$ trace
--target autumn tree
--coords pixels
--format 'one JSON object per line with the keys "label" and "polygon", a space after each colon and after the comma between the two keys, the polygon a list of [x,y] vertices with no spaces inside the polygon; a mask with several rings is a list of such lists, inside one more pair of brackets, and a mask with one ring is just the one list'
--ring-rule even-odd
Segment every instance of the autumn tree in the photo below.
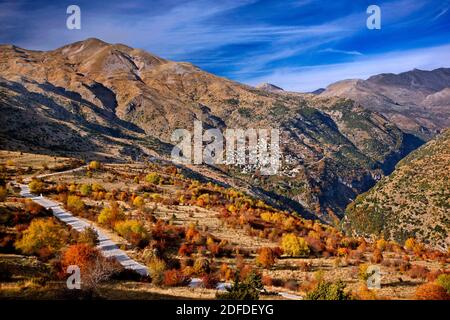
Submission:
{"label": "autumn tree", "polygon": [[88,196],[91,193],[92,189],[90,184],[82,184],[80,187],[80,194],[84,196]]}
{"label": "autumn tree", "polygon": [[179,247],[178,254],[181,256],[188,256],[192,254],[193,250],[193,249],[192,245],[188,245],[184,243]]}
{"label": "autumn tree", "polygon": [[268,268],[272,267],[275,263],[276,259],[273,249],[268,247],[264,247],[260,249],[258,254],[256,258],[256,264],[264,268]]}
{"label": "autumn tree", "polygon": [[25,211],[32,216],[32,218],[38,217],[51,216],[51,210],[45,208],[39,204],[35,202],[30,199],[26,199],[25,202]]}
{"label": "autumn tree", "polygon": [[68,266],[75,265],[80,268],[81,284],[81,288],[82,290],[91,294],[95,291],[100,283],[109,279],[112,275],[121,271],[122,267],[114,260],[105,258],[100,252],[99,250],[87,244],[77,244],[69,247],[64,253],[61,260],[61,264],[63,268],[62,272],[66,271]]}
{"label": "autumn tree", "polygon": [[210,261],[208,259],[200,257],[201,258],[196,259],[194,263],[193,270],[197,275],[204,275],[210,273],[211,269]]}
{"label": "autumn tree", "polygon": [[98,234],[96,230],[91,227],[88,227],[83,230],[83,231],[79,233],[77,241],[79,243],[83,243],[91,246],[94,247],[99,244]]}
{"label": "autumn tree", "polygon": [[98,161],[91,161],[88,166],[88,169],[91,170],[99,170],[101,167],[101,163]]}
{"label": "autumn tree", "polygon": [[98,249],[85,243],[81,243],[70,246],[64,253],[61,260],[61,265],[65,271],[69,265],[75,265],[79,267],[82,273],[88,270],[91,262],[95,256],[99,254]]}
{"label": "autumn tree", "polygon": [[85,203],[79,197],[75,195],[69,195],[67,198],[67,208],[75,213],[79,213],[83,211],[85,207]]}
{"label": "autumn tree", "polygon": [[117,221],[120,221],[125,219],[125,215],[119,207],[119,206],[116,201],[111,201],[110,206],[111,207],[107,207],[103,208],[99,215],[97,219],[100,224],[109,226],[109,227],[113,228]]}
{"label": "autumn tree", "polygon": [[15,242],[15,247],[22,252],[26,254],[33,254],[38,255],[43,258],[47,258],[53,255],[63,247],[67,241],[68,235],[67,231],[52,218],[45,218],[43,219],[34,219],[29,226],[23,233],[21,239]]}
{"label": "autumn tree", "polygon": [[205,275],[201,277],[202,284],[202,288],[203,287],[207,289],[216,289],[219,282],[219,278],[216,274],[212,273],[208,273],[210,274],[205,274]]}
{"label": "autumn tree", "polygon": [[417,244],[414,238],[408,238],[405,242],[404,246],[405,248],[406,249],[412,251],[416,245]]}
{"label": "autumn tree", "polygon": [[374,250],[371,259],[372,263],[381,263],[383,260],[383,255],[380,249],[378,249],[378,248]]}
{"label": "autumn tree", "polygon": [[146,262],[152,279],[152,283],[155,285],[161,285],[164,281],[164,272],[166,271],[167,267],[165,261],[159,258],[154,255],[153,255],[149,258],[148,258]]}
{"label": "autumn tree", "polygon": [[281,247],[286,255],[294,257],[306,257],[310,254],[310,250],[307,243],[304,238],[296,236],[295,234],[291,233],[287,234],[283,234],[281,242]]}
{"label": "autumn tree", "polygon": [[97,192],[104,192],[106,191],[104,187],[101,184],[97,183],[93,183],[92,186],[92,191]]}
{"label": "autumn tree", "polygon": [[44,190],[44,184],[41,180],[35,179],[33,179],[29,184],[28,186],[30,190],[31,193],[42,193]]}
{"label": "autumn tree", "polygon": [[0,186],[0,200],[1,202],[5,201],[6,198],[8,193],[7,188],[3,186]]}
{"label": "autumn tree", "polygon": [[183,274],[180,270],[172,269],[173,270],[168,270],[164,272],[164,279],[163,284],[166,286],[172,287],[179,286],[186,286],[190,283],[191,279],[191,278]]}
{"label": "autumn tree", "polygon": [[161,178],[160,175],[155,172],[148,173],[145,179],[148,183],[157,184],[159,184],[161,182]]}
{"label": "autumn tree", "polygon": [[118,221],[115,225],[114,230],[132,244],[136,246],[145,246],[148,241],[149,235],[147,231],[141,222],[134,220],[127,220],[123,221]]}
{"label": "autumn tree", "polygon": [[444,274],[441,274],[437,277],[436,282],[436,283],[444,288],[450,296],[450,274],[448,273]]}
{"label": "autumn tree", "polygon": [[145,201],[143,197],[139,196],[138,196],[136,197],[135,197],[133,201],[133,205],[138,208],[140,208],[144,207],[145,203]]}
{"label": "autumn tree", "polygon": [[450,300],[450,297],[445,288],[435,283],[428,283],[418,286],[415,293],[415,299],[420,300]]}
{"label": "autumn tree", "polygon": [[376,243],[376,248],[382,252],[386,249],[387,245],[387,241],[383,238],[379,239]]}
{"label": "autumn tree", "polygon": [[15,164],[14,160],[10,159],[6,161],[6,166],[10,167],[14,167],[15,165]]}

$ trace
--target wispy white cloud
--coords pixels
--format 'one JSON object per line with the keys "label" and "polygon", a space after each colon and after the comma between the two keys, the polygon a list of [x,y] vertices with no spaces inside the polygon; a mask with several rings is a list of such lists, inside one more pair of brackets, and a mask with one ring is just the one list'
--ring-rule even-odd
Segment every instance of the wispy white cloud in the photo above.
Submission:
{"label": "wispy white cloud", "polygon": [[433,19],[433,20],[437,20],[438,19],[442,16],[446,14],[448,12],[448,8],[445,8],[441,10]]}
{"label": "wispy white cloud", "polygon": [[391,52],[379,55],[367,56],[363,56],[353,62],[295,68],[282,68],[274,70],[270,75],[249,79],[245,82],[251,85],[256,85],[263,82],[269,82],[290,91],[308,92],[323,87],[325,87],[334,82],[345,79],[365,79],[373,75],[381,73],[398,73],[408,71],[415,68],[429,70],[441,67],[450,67],[450,45],[404,51]]}
{"label": "wispy white cloud", "polygon": [[335,53],[349,55],[355,55],[359,56],[363,55],[361,52],[357,51],[350,50],[350,51],[345,50],[341,50],[332,48],[325,48],[327,49],[319,50],[320,53]]}
{"label": "wispy white cloud", "polygon": [[[202,67],[225,70],[222,74],[239,81],[270,81],[292,90],[312,90],[344,77],[363,77],[383,70],[396,72],[401,65],[406,67],[399,71],[407,71],[406,64],[413,68],[422,66],[415,63],[418,52],[409,58],[398,58],[394,64],[390,55],[374,56],[354,50],[348,45],[342,45],[342,41],[346,41],[356,34],[366,31],[366,10],[343,10],[341,14],[326,22],[304,19],[310,23],[302,24],[302,20],[289,20],[290,24],[270,19],[240,19],[235,12],[248,10],[257,0],[221,0],[161,1],[152,9],[147,2],[134,0],[126,2],[115,2],[103,10],[89,10],[82,5],[82,30],[66,30],[65,25],[66,14],[64,5],[56,5],[34,10],[25,16],[19,5],[0,5],[0,25],[0,43],[3,39],[11,39],[16,21],[31,21],[14,43],[25,48],[47,50],[90,37],[97,37],[112,43],[122,43],[147,50],[169,59],[186,60],[200,63]],[[383,28],[404,30],[411,24],[422,24],[423,15],[418,15],[427,4],[427,0],[389,0],[381,3]],[[353,62],[306,67],[295,67],[303,63],[302,56],[317,57],[317,52],[324,57],[338,57],[334,61],[345,59]],[[284,11],[302,10],[302,6],[315,5],[313,0],[300,0],[280,3],[278,9]],[[434,7],[432,17],[445,15],[442,5]],[[319,58],[312,63],[324,63]],[[409,19],[413,14],[419,21]],[[28,4],[23,0],[17,0],[17,3]],[[319,18],[323,18],[323,13],[317,13]],[[431,20],[429,9],[427,13]]]}

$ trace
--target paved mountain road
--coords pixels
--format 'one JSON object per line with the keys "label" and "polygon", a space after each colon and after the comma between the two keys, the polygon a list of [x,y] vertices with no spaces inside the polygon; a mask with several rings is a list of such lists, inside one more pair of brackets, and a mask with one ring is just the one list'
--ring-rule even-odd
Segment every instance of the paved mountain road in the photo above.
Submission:
{"label": "paved mountain road", "polygon": [[92,227],[97,232],[99,241],[98,247],[105,257],[114,257],[124,268],[133,270],[144,276],[148,276],[150,271],[143,265],[130,258],[125,252],[118,247],[116,243],[112,241],[109,237],[96,227],[81,219],[73,215],[69,212],[62,208],[62,206],[58,203],[45,197],[33,195],[30,191],[28,186],[22,184],[20,185],[21,190],[20,195],[30,199],[44,207],[52,210],[55,217],[69,225],[76,230],[80,232],[88,227]]}
{"label": "paved mountain road", "polygon": [[[143,276],[150,276],[150,273],[147,267],[132,259],[122,250],[118,246],[115,242],[108,237],[105,233],[95,226],[78,217],[75,216],[63,208],[61,204],[57,202],[42,196],[36,196],[30,192],[28,185],[22,184],[17,184],[21,189],[20,195],[26,198],[28,198],[48,209],[52,209],[54,216],[65,223],[69,225],[76,230],[80,232],[86,228],[91,227],[98,233],[99,243],[98,247],[105,257],[114,257],[124,268],[132,270]],[[88,168],[85,166],[84,166],[66,171],[40,175],[36,178],[42,178],[79,171]],[[294,300],[301,300],[303,297],[284,292],[276,292],[281,296],[287,299]],[[202,283],[201,278],[193,278],[188,286],[192,288],[201,287]],[[232,284],[227,283],[219,283],[216,289],[223,291]],[[30,179],[26,179],[28,182]]]}

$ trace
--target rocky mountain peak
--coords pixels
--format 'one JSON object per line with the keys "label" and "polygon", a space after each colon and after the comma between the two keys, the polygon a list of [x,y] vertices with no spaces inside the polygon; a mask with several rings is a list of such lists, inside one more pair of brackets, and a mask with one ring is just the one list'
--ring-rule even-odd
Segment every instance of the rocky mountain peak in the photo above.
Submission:
{"label": "rocky mountain peak", "polygon": [[261,84],[256,86],[256,88],[269,92],[274,92],[285,91],[282,88],[270,83],[263,83]]}

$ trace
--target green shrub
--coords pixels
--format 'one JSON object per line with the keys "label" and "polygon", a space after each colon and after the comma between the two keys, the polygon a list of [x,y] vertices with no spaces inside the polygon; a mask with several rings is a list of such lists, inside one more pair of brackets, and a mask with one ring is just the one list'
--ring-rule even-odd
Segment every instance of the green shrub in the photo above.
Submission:
{"label": "green shrub", "polygon": [[449,295],[450,293],[450,274],[443,274],[439,275],[436,281],[436,282],[446,290]]}
{"label": "green shrub", "polygon": [[79,240],[77,242],[81,244],[81,243],[86,244],[92,247],[93,247],[97,246],[99,242],[98,237],[98,233],[91,227],[87,227],[89,228],[85,228],[82,232],[80,232],[77,240]]}
{"label": "green shrub", "polygon": [[81,195],[86,196],[88,196],[91,192],[91,185],[87,184],[82,184],[80,187],[80,191]]}
{"label": "green shrub", "polygon": [[229,98],[231,99],[226,99],[225,102],[226,103],[230,105],[235,106],[239,105],[240,102],[239,99],[233,98]]}
{"label": "green shrub", "polygon": [[339,280],[335,282],[320,281],[312,291],[308,292],[305,298],[307,300],[351,300],[351,295],[345,292],[346,285],[340,280]]}
{"label": "green shrub", "polygon": [[148,183],[157,184],[159,184],[161,182],[161,178],[160,175],[155,172],[150,172],[152,173],[147,174],[146,178],[145,178]]}
{"label": "green shrub", "polygon": [[149,236],[147,231],[141,222],[134,220],[128,220],[124,221],[120,221],[116,223],[114,228],[117,233],[123,237],[128,241],[134,245],[138,246],[142,246],[146,244],[148,240]]}
{"label": "green shrub", "polygon": [[35,179],[34,179],[28,184],[31,193],[42,193],[44,190],[44,184],[42,181]]}
{"label": "green shrub", "polygon": [[149,270],[150,275],[152,279],[152,283],[155,285],[161,285],[164,281],[164,272],[165,272],[167,268],[165,261],[154,256],[152,256],[152,257],[148,259],[147,265]]}
{"label": "green shrub", "polygon": [[249,118],[253,115],[252,114],[251,110],[247,108],[242,107],[238,109],[238,113],[242,116],[248,118]]}
{"label": "green shrub", "polygon": [[226,288],[227,292],[225,293],[217,293],[216,296],[217,299],[230,300],[258,300],[260,292],[264,287],[262,282],[261,275],[253,271],[242,281],[240,279],[239,272],[237,272],[235,278],[234,282],[232,286],[228,288]]}

